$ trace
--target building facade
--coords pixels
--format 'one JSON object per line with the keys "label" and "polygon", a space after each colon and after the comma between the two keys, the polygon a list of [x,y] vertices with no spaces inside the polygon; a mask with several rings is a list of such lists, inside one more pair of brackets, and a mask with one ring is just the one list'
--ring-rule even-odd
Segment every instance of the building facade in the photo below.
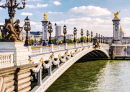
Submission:
{"label": "building facade", "polygon": [[57,36],[55,37],[61,36],[61,26],[56,26],[55,36]]}

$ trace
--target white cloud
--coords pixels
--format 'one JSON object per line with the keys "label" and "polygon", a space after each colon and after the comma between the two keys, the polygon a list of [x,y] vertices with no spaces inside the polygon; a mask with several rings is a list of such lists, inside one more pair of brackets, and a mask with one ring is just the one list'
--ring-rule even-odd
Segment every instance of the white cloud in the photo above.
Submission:
{"label": "white cloud", "polygon": [[77,36],[80,37],[80,31],[82,27],[84,30],[84,35],[86,34],[86,30],[93,31],[95,36],[96,31],[97,32],[105,36],[107,35],[108,36],[112,36],[112,30],[113,32],[112,27],[113,27],[111,19],[106,19],[96,18],[86,17],[82,17],[80,18],[72,18],[64,20],[51,22],[54,23],[52,24],[57,23],[58,25],[62,25],[62,27],[65,23],[66,24],[68,29],[67,30],[69,31],[66,31],[70,34],[73,34],[73,29],[75,26],[78,30]]}
{"label": "white cloud", "polygon": [[37,31],[41,30],[42,28],[42,24],[37,22],[31,21],[30,23],[32,27],[37,29]]}
{"label": "white cloud", "polygon": [[94,6],[81,6],[79,7],[75,7],[69,10],[69,12],[74,13],[81,14],[82,16],[82,14],[90,16],[100,16],[109,15],[112,13],[105,8],[98,7]]}
{"label": "white cloud", "polygon": [[38,23],[31,21],[30,24],[32,25],[36,25]]}
{"label": "white cloud", "polygon": [[36,6],[32,5],[26,5],[27,8],[36,8]]}
{"label": "white cloud", "polygon": [[121,19],[121,23],[124,24],[130,24],[130,18],[129,17],[125,17]]}
{"label": "white cloud", "polygon": [[36,7],[35,5],[26,5],[27,8],[36,8],[47,7],[49,5],[47,4],[43,4],[37,3]]}
{"label": "white cloud", "polygon": [[52,12],[50,11],[47,13],[52,14],[63,14],[63,12]]}
{"label": "white cloud", "polygon": [[47,4],[41,4],[37,3],[37,7],[47,7],[49,5]]}
{"label": "white cloud", "polygon": [[21,15],[26,16],[32,16],[34,14],[27,12],[22,12]]}
{"label": "white cloud", "polygon": [[27,0],[30,1],[42,1],[40,0]]}
{"label": "white cloud", "polygon": [[61,5],[62,4],[58,1],[54,1],[53,4],[57,5]]}

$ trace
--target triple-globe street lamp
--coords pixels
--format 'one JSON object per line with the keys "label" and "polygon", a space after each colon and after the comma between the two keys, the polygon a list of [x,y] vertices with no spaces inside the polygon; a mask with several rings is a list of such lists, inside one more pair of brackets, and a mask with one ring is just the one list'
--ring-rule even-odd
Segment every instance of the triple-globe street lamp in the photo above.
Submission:
{"label": "triple-globe street lamp", "polygon": [[53,31],[51,22],[49,20],[48,27],[48,31],[50,35],[48,44],[53,44],[51,37],[51,34]]}
{"label": "triple-globe street lamp", "polygon": [[77,31],[77,28],[75,26],[74,28],[74,33],[73,31],[74,37],[74,42],[78,42],[76,40]]}
{"label": "triple-globe street lamp", "polygon": [[[20,3],[19,4],[18,0],[6,0],[6,3],[4,5],[0,5],[1,8],[8,8],[8,12],[10,19],[11,24],[14,25],[14,20],[15,12],[16,12],[15,8],[20,9],[24,9],[26,4],[26,0],[21,0],[23,5],[22,7],[18,7]],[[2,0],[0,0],[0,1],[1,1]]]}
{"label": "triple-globe street lamp", "polygon": [[83,29],[81,29],[81,42],[83,42]]}
{"label": "triple-globe street lamp", "polygon": [[64,39],[63,43],[66,43],[66,39],[67,29],[66,25],[64,25],[63,28]]}

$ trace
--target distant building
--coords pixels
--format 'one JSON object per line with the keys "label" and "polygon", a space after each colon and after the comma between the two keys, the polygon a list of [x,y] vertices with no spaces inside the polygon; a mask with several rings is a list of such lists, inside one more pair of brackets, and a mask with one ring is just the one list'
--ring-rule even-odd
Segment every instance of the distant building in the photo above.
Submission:
{"label": "distant building", "polygon": [[[122,37],[122,43],[125,44],[123,43],[130,44],[130,37]],[[107,37],[106,39],[105,37],[105,42],[109,43],[109,45],[112,41],[113,37]]]}
{"label": "distant building", "polygon": [[40,31],[32,31],[31,30],[30,35],[34,35],[34,38],[32,38],[33,40],[37,39],[35,40],[40,41],[42,38],[42,32]]}
{"label": "distant building", "polygon": [[74,40],[74,35],[70,34],[67,34],[66,37],[66,39],[69,39]]}
{"label": "distant building", "polygon": [[[21,38],[24,42],[26,39],[26,33],[21,33],[20,36],[20,40]],[[34,38],[35,40],[34,35],[30,34],[28,34],[29,38],[29,40],[33,39],[34,41]]]}
{"label": "distant building", "polygon": [[42,32],[40,31],[33,31],[31,32],[30,33],[30,34],[35,35],[42,35]]}
{"label": "distant building", "polygon": [[61,26],[56,26],[55,36],[57,36],[55,37],[61,36]]}

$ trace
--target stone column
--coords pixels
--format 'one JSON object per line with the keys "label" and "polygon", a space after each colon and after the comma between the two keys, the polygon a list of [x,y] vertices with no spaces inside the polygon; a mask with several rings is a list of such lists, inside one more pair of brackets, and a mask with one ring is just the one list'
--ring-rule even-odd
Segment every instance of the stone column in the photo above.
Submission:
{"label": "stone column", "polygon": [[46,40],[48,41],[49,39],[49,34],[47,29],[48,23],[50,21],[45,20],[40,22],[42,22],[42,33],[43,31],[42,36],[42,44],[43,46],[43,41]]}
{"label": "stone column", "polygon": [[113,37],[115,44],[121,44],[120,35],[119,24],[120,26],[119,21],[120,23],[120,19],[114,19],[112,20],[113,22]]}

